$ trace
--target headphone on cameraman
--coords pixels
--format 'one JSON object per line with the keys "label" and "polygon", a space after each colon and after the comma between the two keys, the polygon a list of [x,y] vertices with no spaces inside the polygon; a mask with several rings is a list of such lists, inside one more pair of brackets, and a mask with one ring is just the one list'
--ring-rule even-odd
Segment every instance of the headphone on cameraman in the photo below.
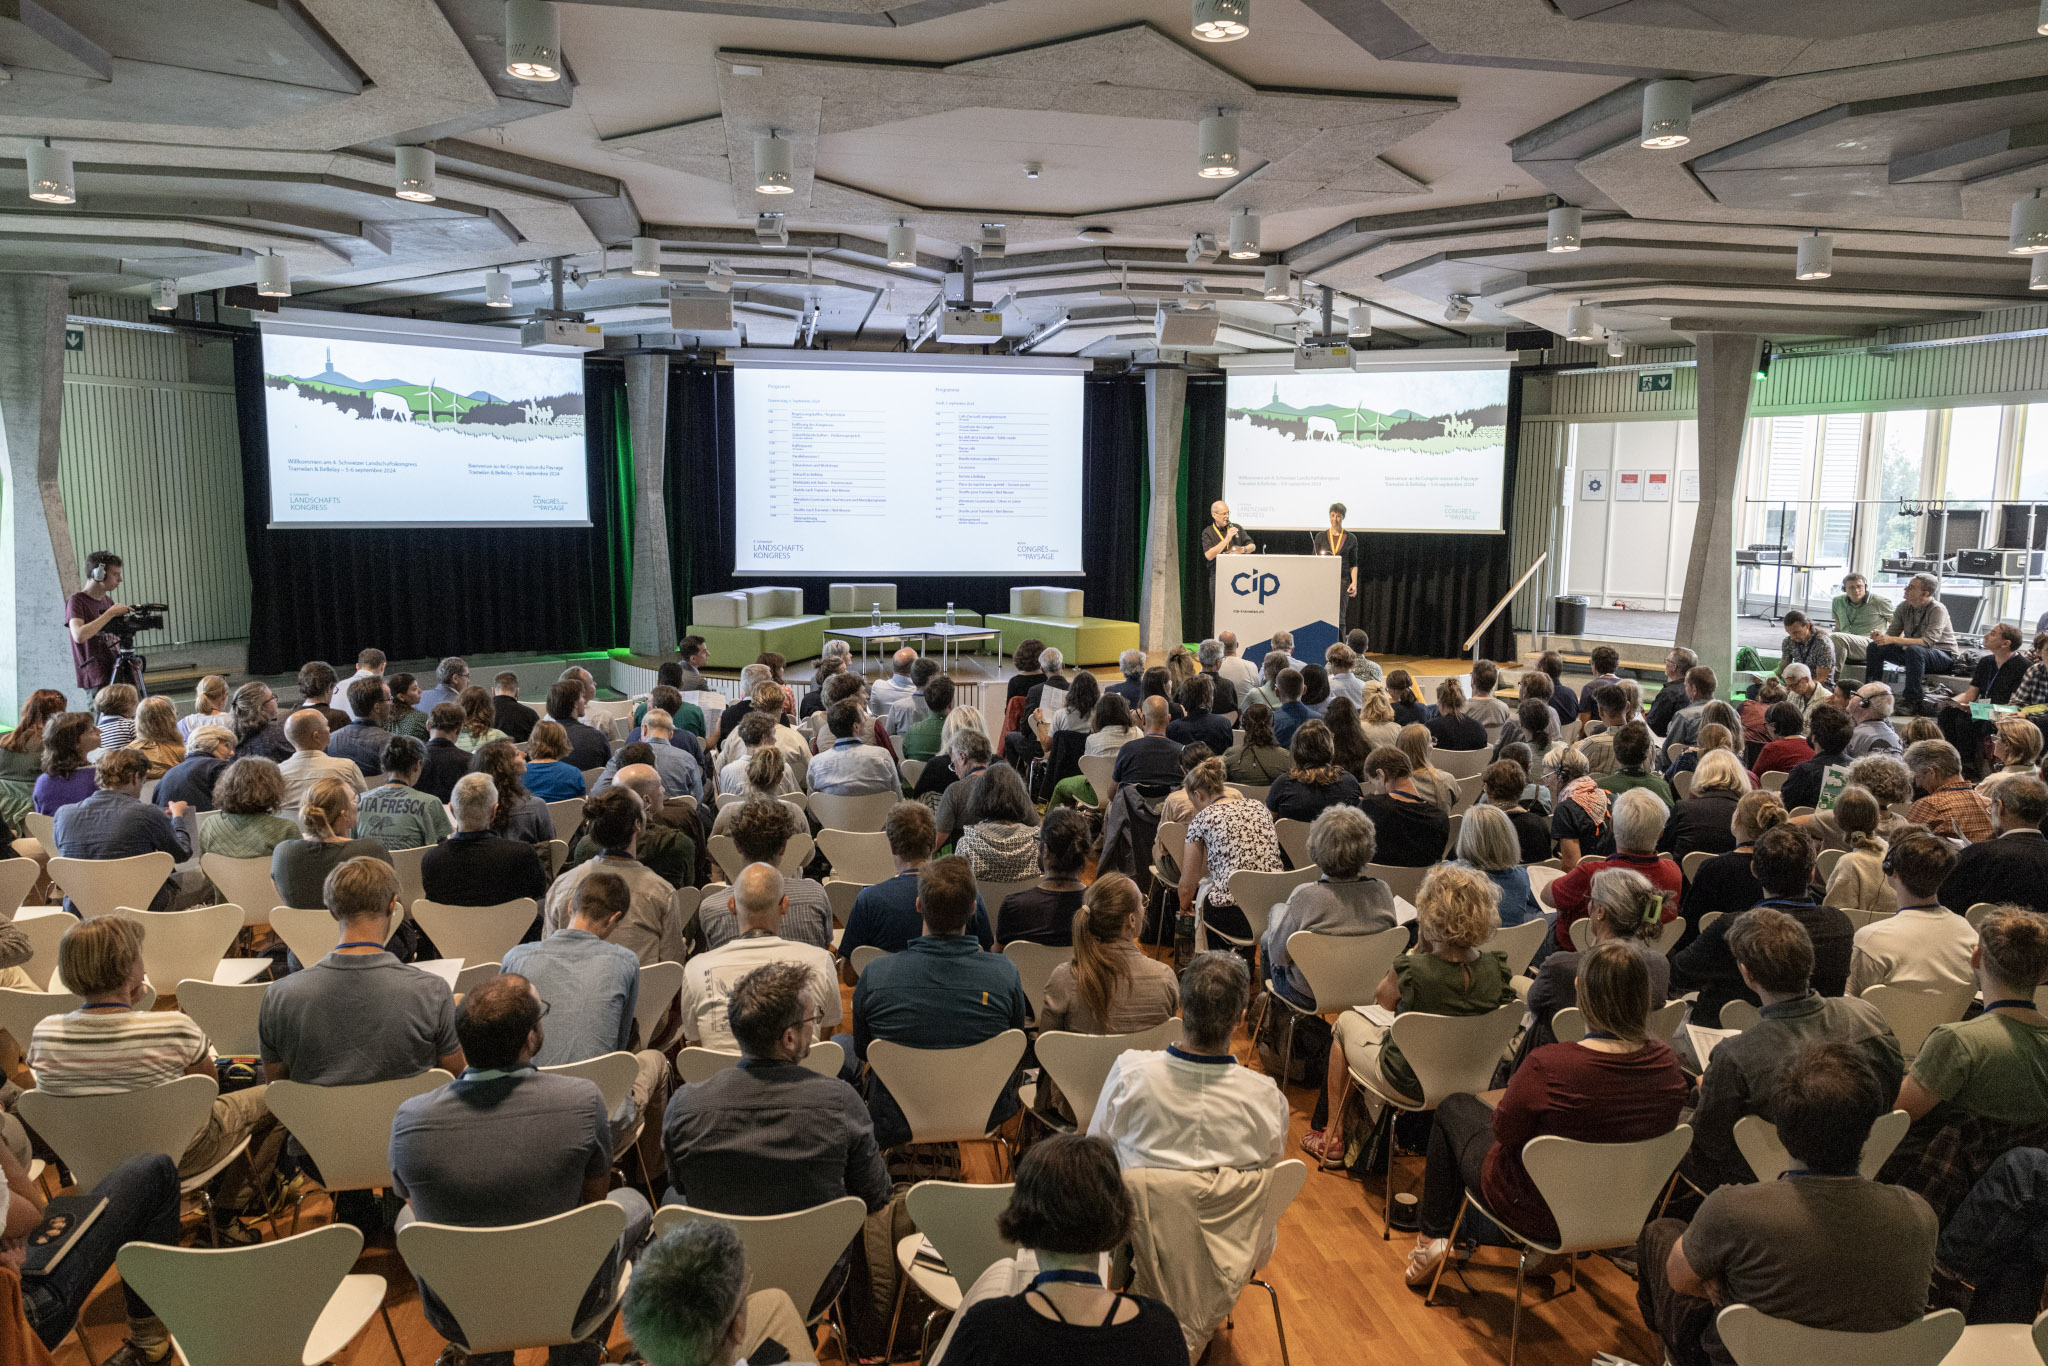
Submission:
{"label": "headphone on cameraman", "polygon": [[109,570],[112,566],[112,558],[107,552],[101,551],[88,557],[89,567],[87,578],[94,583],[103,583],[107,578]]}

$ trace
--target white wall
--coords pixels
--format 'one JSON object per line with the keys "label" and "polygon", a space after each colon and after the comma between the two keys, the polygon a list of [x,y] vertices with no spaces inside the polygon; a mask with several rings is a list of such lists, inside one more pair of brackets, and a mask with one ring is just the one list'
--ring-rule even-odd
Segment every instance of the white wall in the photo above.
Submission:
{"label": "white wall", "polygon": [[[1572,424],[1566,487],[1570,501],[1566,593],[1584,595],[1598,608],[1620,601],[1644,610],[1676,611],[1681,603],[1697,505],[1683,498],[1686,471],[1698,471],[1696,422],[1688,420]],[[1620,474],[1628,470],[1641,473],[1645,501],[1619,501]],[[1647,501],[1648,476],[1654,472],[1668,476],[1669,498],[1664,502]],[[1607,497],[1601,501],[1586,497],[1586,474],[1597,471],[1605,481]]]}

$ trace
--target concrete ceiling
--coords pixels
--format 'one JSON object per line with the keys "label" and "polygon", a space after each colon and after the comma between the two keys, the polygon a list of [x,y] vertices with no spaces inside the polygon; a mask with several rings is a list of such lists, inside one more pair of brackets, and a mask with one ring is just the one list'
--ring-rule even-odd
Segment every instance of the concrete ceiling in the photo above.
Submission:
{"label": "concrete ceiling", "polygon": [[[565,256],[578,278],[567,299],[619,334],[667,341],[664,290],[702,291],[712,262],[736,269],[734,332],[691,338],[709,344],[898,345],[940,297],[958,297],[960,250],[1001,222],[1009,250],[977,263],[976,296],[1004,302],[1008,339],[1027,349],[1119,357],[1150,346],[1152,310],[1197,280],[1224,319],[1215,351],[1283,349],[1315,310],[1258,298],[1259,271],[1273,261],[1372,309],[1377,345],[1466,344],[1514,327],[1561,327],[1565,307],[1583,301],[1633,345],[1667,345],[1706,328],[1739,327],[1783,339],[1861,335],[2000,308],[2026,297],[2026,262],[2003,251],[2009,203],[2048,181],[2048,40],[2034,35],[2035,4],[1990,0],[1255,0],[1251,38],[1213,47],[1188,37],[1188,0],[572,0],[561,7],[568,80],[534,85],[503,74],[502,0],[0,0],[0,271],[60,271],[81,291],[140,290],[165,275],[190,294],[251,282],[260,254],[288,258],[302,305],[507,324],[546,302],[536,262]],[[1668,152],[1636,146],[1642,82],[1671,75],[1697,81],[1691,144]],[[21,166],[44,136],[73,151],[81,202],[61,209],[28,201]],[[1216,182],[1196,176],[1196,120],[1220,108],[1239,116],[1244,175]],[[391,195],[393,148],[416,142],[439,153],[439,201],[412,205]],[[1188,263],[1194,233],[1225,235],[1237,209],[1262,217],[1262,258]],[[752,187],[753,139],[769,129],[793,143],[795,194],[761,197]],[[1544,252],[1544,211],[1559,201],[1586,208],[1585,250]],[[1795,240],[1818,228],[1837,238],[1833,279],[1793,281]],[[636,234],[662,241],[665,282],[626,276],[624,246]],[[886,268],[886,229],[900,218],[917,230],[917,268]],[[514,271],[515,309],[483,307],[483,272]],[[754,227],[764,209],[786,214],[787,247],[764,246]],[[1451,294],[1472,298],[1468,320],[1442,321]]]}

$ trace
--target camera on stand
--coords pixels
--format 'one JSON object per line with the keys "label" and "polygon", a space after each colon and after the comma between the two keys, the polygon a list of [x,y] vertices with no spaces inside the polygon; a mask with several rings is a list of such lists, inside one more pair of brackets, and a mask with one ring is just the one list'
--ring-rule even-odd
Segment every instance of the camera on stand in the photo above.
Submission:
{"label": "camera on stand", "polygon": [[110,622],[104,629],[118,641],[111,681],[129,683],[136,688],[139,696],[148,696],[144,677],[147,666],[147,658],[133,648],[135,638],[142,632],[164,629],[168,604],[134,604],[126,614]]}

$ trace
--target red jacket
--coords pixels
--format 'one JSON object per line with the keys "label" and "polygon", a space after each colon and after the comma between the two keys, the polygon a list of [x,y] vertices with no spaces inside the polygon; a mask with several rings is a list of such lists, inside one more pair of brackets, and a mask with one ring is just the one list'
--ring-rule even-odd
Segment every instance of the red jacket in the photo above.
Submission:
{"label": "red jacket", "polygon": [[1760,783],[1764,774],[1780,771],[1789,772],[1798,765],[1814,757],[1814,750],[1804,737],[1794,736],[1789,738],[1771,740],[1760,752],[1751,773],[1753,779]]}
{"label": "red jacket", "polygon": [[1559,948],[1572,948],[1569,932],[1570,925],[1588,914],[1591,881],[1594,874],[1606,868],[1621,868],[1639,872],[1666,896],[1660,921],[1666,923],[1676,918],[1684,880],[1679,864],[1668,857],[1657,855],[1642,856],[1619,853],[1604,859],[1596,857],[1583,859],[1576,867],[1551,884],[1552,899],[1557,911],[1553,936]]}

